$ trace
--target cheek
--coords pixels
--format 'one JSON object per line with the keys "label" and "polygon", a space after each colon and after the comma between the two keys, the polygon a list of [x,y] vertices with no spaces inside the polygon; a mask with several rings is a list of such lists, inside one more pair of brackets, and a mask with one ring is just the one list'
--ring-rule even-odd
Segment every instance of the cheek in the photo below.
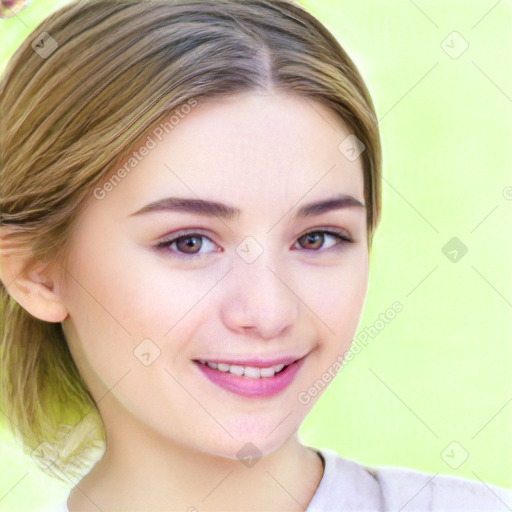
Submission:
{"label": "cheek", "polygon": [[350,253],[345,260],[340,259],[340,264],[330,267],[319,268],[303,273],[302,279],[296,281],[300,284],[300,290],[297,295],[303,300],[316,323],[322,326],[323,331],[328,338],[335,338],[344,344],[350,343],[357,328],[366,296],[368,281],[368,261],[366,252],[357,250]]}
{"label": "cheek", "polygon": [[[109,241],[85,236],[80,240],[76,241],[67,266],[69,278],[66,287],[66,301],[69,314],[70,347],[82,373],[91,384],[98,375],[108,388],[115,384],[118,379],[136,363],[141,364],[134,358],[134,351],[143,339],[156,337],[162,331],[152,322],[156,303],[148,287],[142,285],[145,280],[144,270],[129,257],[129,253],[113,235]],[[150,332],[147,326],[155,326]]]}
{"label": "cheek", "polygon": [[[200,276],[198,271],[188,271],[171,267],[165,260],[145,249],[126,245],[112,237],[109,241],[104,240],[101,251],[87,250],[85,258],[71,258],[69,288],[67,295],[67,304],[77,341],[81,346],[81,359],[85,359],[109,385],[130,368],[139,369],[142,362],[136,358],[149,351],[151,359],[157,358],[155,366],[171,367],[197,325],[189,320],[203,310],[196,307],[216,282],[212,277]],[[87,247],[99,247],[99,244],[89,243]],[[80,245],[76,244],[75,254],[79,254]]]}
{"label": "cheek", "polygon": [[189,284],[190,277],[184,272],[179,272],[166,267],[165,262],[147,248],[143,248],[111,233],[110,237],[99,240],[85,234],[77,243],[74,249],[74,256],[70,259],[69,272],[72,277],[70,281],[69,304],[77,318],[91,317],[87,327],[91,327],[91,321],[97,322],[104,327],[108,326],[110,333],[116,332],[122,337],[129,336],[135,340],[142,337],[161,336],[176,323],[183,314],[184,304],[188,295],[194,295]]}

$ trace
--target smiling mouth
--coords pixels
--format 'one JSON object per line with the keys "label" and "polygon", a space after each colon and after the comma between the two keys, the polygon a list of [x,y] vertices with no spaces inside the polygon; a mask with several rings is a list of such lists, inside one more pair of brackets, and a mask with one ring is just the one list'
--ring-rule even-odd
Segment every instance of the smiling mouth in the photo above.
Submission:
{"label": "smiling mouth", "polygon": [[241,377],[245,377],[249,379],[271,378],[282,372],[293,363],[283,364],[282,363],[265,367],[246,366],[223,363],[218,363],[202,360],[193,360],[195,362],[224,373],[229,373]]}
{"label": "smiling mouth", "polygon": [[203,376],[216,386],[237,395],[253,399],[265,399],[270,398],[283,392],[291,385],[304,363],[306,356],[299,358],[289,357],[275,364],[264,366],[262,362],[256,360],[250,361],[251,366],[238,364],[243,361],[220,361],[216,362],[200,359],[193,360],[194,364]]}

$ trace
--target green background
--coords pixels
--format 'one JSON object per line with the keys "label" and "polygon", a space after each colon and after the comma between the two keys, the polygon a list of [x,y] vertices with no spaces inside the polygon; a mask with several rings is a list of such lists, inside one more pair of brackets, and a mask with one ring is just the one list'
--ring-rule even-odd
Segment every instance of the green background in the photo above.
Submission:
{"label": "green background", "polygon": [[[512,488],[512,319],[512,172],[511,139],[512,129],[511,2],[491,0],[302,0],[303,4],[323,21],[354,60],[367,83],[376,105],[384,148],[383,219],[377,233],[371,261],[369,290],[358,333],[376,327],[366,346],[340,372],[301,427],[300,434],[305,444],[332,449],[363,464],[402,466],[428,472],[454,475]],[[0,511],[17,512],[60,500],[69,490],[43,474],[29,457],[23,455],[5,428],[6,419],[1,413]],[[67,1],[34,0],[14,18],[0,20],[0,65],[45,16]],[[454,263],[442,249],[454,236],[468,251]],[[376,321],[398,300],[404,309],[382,329]],[[457,59],[454,54],[463,47],[456,30],[469,46]]]}

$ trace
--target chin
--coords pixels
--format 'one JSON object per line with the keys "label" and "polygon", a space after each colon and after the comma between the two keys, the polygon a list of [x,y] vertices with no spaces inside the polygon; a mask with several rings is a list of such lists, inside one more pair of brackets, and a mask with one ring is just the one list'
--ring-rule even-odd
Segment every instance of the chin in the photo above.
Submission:
{"label": "chin", "polygon": [[248,456],[260,457],[270,454],[278,449],[287,442],[289,438],[295,434],[300,426],[300,422],[295,425],[296,419],[279,411],[279,414],[274,414],[270,417],[257,419],[249,417],[242,417],[230,422],[222,423],[232,436],[221,428],[210,431],[208,439],[202,438],[202,444],[200,450],[222,457],[239,460],[243,457]]}

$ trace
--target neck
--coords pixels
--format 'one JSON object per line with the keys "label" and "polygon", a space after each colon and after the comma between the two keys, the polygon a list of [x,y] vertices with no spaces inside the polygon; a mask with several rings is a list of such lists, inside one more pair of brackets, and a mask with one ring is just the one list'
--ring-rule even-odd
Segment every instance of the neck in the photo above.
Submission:
{"label": "neck", "polygon": [[73,490],[68,501],[69,512],[101,509],[110,511],[135,510],[167,511],[171,510],[211,512],[216,511],[304,511],[313,497],[323,475],[323,467],[320,459],[314,451],[300,443],[296,433],[277,449],[267,454],[251,464],[203,452],[177,444],[140,425],[133,424],[129,427],[109,432],[107,427],[107,445],[103,457]]}

